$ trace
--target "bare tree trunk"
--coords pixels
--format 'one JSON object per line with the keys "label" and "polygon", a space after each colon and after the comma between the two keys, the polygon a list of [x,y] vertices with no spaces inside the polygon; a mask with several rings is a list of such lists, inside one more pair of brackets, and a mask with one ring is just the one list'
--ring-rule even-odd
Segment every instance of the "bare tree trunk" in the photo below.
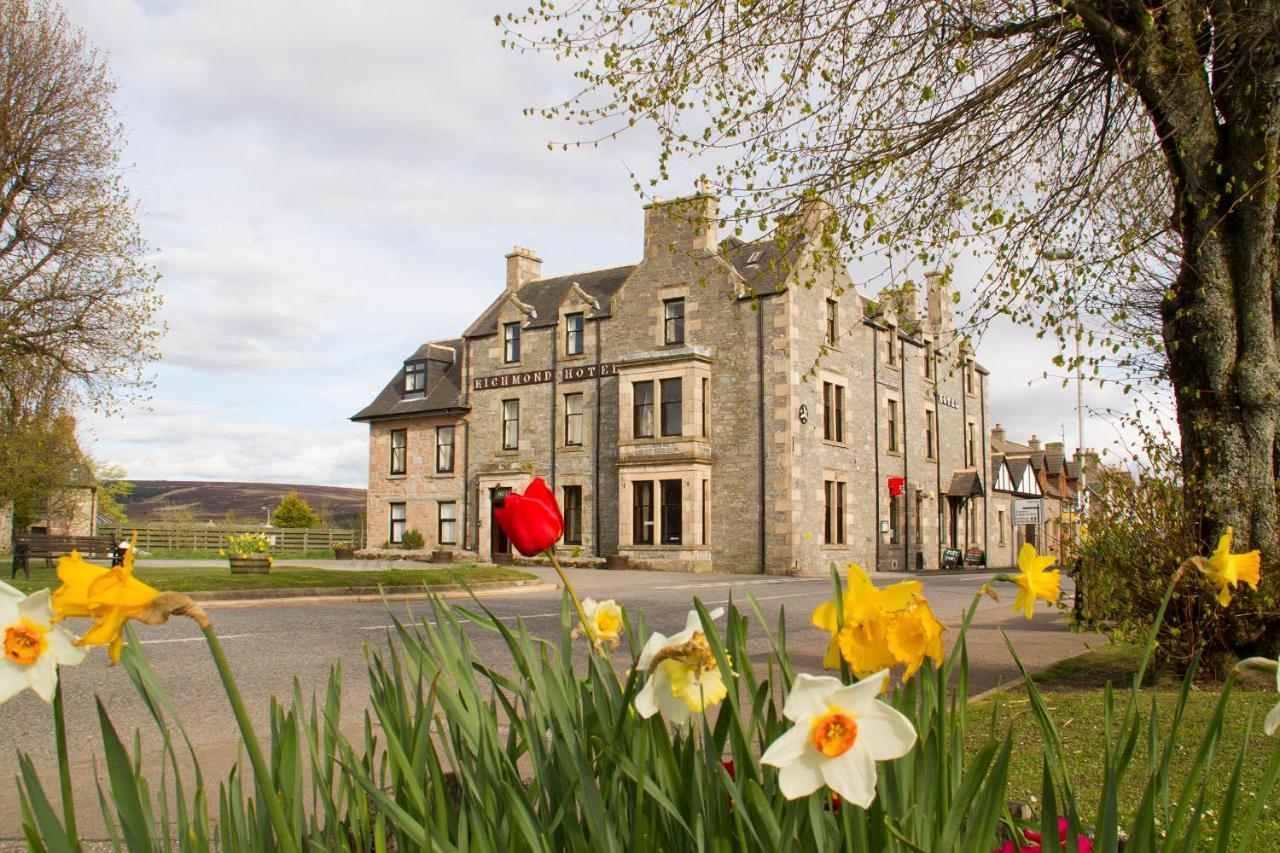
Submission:
{"label": "bare tree trunk", "polygon": [[1238,546],[1261,549],[1265,566],[1280,567],[1280,544],[1277,539],[1277,425],[1280,420],[1280,364],[1276,351],[1275,201],[1262,191],[1259,199],[1244,199],[1215,222],[1199,215],[1202,224],[1184,229],[1187,241],[1183,265],[1170,297],[1163,306],[1164,330],[1176,398],[1184,464],[1192,504],[1201,515],[1201,538],[1211,547],[1228,526],[1234,529]]}

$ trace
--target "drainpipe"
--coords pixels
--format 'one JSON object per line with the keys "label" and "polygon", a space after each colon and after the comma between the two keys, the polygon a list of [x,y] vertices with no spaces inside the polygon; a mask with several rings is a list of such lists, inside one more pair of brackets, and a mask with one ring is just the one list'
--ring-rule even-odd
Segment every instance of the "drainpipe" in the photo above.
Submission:
{"label": "drainpipe", "polygon": [[[904,345],[900,349],[900,383],[902,402],[903,469],[903,533],[904,571],[912,571],[911,558],[911,526],[910,513],[912,501],[910,493],[909,470],[909,438],[907,401],[908,395],[906,376],[906,352]],[[896,330],[891,327],[889,335],[897,335]],[[905,339],[900,341],[905,345]]]}
{"label": "drainpipe", "polygon": [[551,335],[552,341],[551,367],[552,377],[550,395],[550,486],[552,494],[556,495],[556,476],[557,442],[556,427],[559,378],[558,373],[558,324],[552,327]]}
{"label": "drainpipe", "polygon": [[980,468],[980,479],[983,489],[983,542],[985,567],[989,567],[990,563],[989,494],[989,486],[990,468],[988,456],[988,444],[987,425],[985,414],[986,380],[984,374],[978,373],[979,381],[981,431],[980,445],[982,464]]}
{"label": "drainpipe", "polygon": [[464,436],[464,486],[462,491],[463,511],[463,548],[467,550],[470,537],[470,531],[468,523],[470,508],[470,475],[469,471],[470,451],[469,419],[463,420]]}
{"label": "drainpipe", "polygon": [[879,492],[881,479],[880,472],[879,439],[879,399],[878,366],[878,329],[875,325],[868,323],[871,329],[871,361],[873,369],[873,420],[875,424],[873,431],[873,442],[874,474],[873,490],[875,501],[875,519],[873,528],[875,547],[875,570],[880,572],[880,554],[882,541]]}
{"label": "drainpipe", "polygon": [[766,473],[765,404],[764,349],[764,299],[757,298],[755,302],[757,310],[757,357],[758,379],[758,421],[759,491],[760,497],[758,523],[759,573],[766,574]]}
{"label": "drainpipe", "polygon": [[935,498],[937,509],[937,531],[936,535],[937,551],[937,568],[941,571],[942,563],[942,549],[944,519],[943,514],[943,498],[940,487],[941,479],[940,469],[941,449],[941,407],[938,386],[940,380],[937,367],[938,364],[935,345],[932,356],[933,360],[931,373],[934,385],[933,395],[934,407],[934,428],[935,488]]}
{"label": "drainpipe", "polygon": [[593,457],[593,496],[592,501],[593,523],[593,540],[596,556],[602,556],[600,533],[600,469],[602,404],[601,395],[602,387],[600,374],[601,352],[600,317],[593,318],[595,333],[595,362],[596,366],[595,389],[595,405],[596,410],[594,428],[595,435]]}
{"label": "drainpipe", "polygon": [[[963,456],[971,465],[974,460],[967,459],[968,451],[967,394],[968,396],[967,378],[968,362],[966,358],[961,364],[960,373],[960,394],[962,414],[962,438]],[[969,533],[967,504],[971,497],[966,496],[960,505],[960,511],[964,512],[965,530],[964,548],[962,550],[967,551],[969,543]],[[963,568],[963,558],[961,566]]]}

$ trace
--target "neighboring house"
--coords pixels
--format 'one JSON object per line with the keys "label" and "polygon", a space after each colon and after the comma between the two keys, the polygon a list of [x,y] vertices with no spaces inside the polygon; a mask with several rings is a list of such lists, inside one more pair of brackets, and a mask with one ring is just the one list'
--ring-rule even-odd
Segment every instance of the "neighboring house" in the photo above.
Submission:
{"label": "neighboring house", "polygon": [[80,461],[76,467],[67,485],[60,489],[47,500],[37,519],[24,530],[13,533],[29,532],[65,536],[92,536],[98,533],[98,489],[96,481],[88,465]]}
{"label": "neighboring house", "polygon": [[[473,551],[486,560],[511,550],[491,516],[495,498],[541,475],[556,493],[565,514],[564,553],[628,556],[633,565],[662,569],[764,573],[821,572],[849,561],[881,569],[938,568],[944,547],[990,547],[988,499],[987,375],[953,327],[951,289],[940,276],[929,276],[923,314],[914,289],[887,295],[875,303],[857,294],[847,273],[821,254],[818,240],[798,240],[784,257],[777,242],[717,239],[718,199],[701,195],[645,206],[643,257],[637,264],[543,279],[538,256],[518,246],[507,258],[506,288],[460,338],[424,343],[403,362],[377,397],[351,420],[370,424],[368,542],[398,543],[407,529],[419,529],[430,547]],[[810,234],[830,209],[818,202],[805,211]]]}
{"label": "neighboring house", "polygon": [[1085,467],[1085,483],[1089,492],[1090,472],[1100,470],[1097,454],[1089,448],[1071,458],[1065,457],[1063,442],[1050,442],[1043,445],[1034,434],[1025,445],[1006,440],[1004,429],[998,423],[990,433],[993,530],[992,565],[1008,565],[1015,561],[1017,553],[1024,542],[1030,542],[1042,553],[1053,554],[1061,561],[1071,561],[1077,536],[1077,509],[1082,463]]}

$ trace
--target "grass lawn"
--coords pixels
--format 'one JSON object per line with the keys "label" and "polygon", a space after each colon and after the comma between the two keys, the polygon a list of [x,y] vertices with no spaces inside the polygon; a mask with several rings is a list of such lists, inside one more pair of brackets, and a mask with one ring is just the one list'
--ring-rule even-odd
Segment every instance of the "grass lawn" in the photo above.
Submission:
{"label": "grass lawn", "polygon": [[[1140,653],[1136,646],[1114,645],[1097,648],[1061,663],[1036,678],[1062,739],[1086,827],[1095,825],[1104,749],[1102,688],[1109,679],[1115,685],[1117,714],[1122,713]],[[1237,819],[1242,821],[1257,800],[1255,794],[1280,735],[1268,739],[1260,730],[1266,713],[1279,700],[1272,678],[1235,684],[1227,709],[1228,723],[1218,747],[1213,769],[1206,773],[1208,808],[1217,809],[1229,783],[1248,719],[1253,714],[1253,733],[1245,760],[1237,802]],[[1011,690],[1000,699],[998,737],[1007,729],[1013,733],[1014,748],[1010,772],[1009,799],[1025,803],[1038,802],[1041,790],[1043,742],[1024,690]],[[1175,787],[1181,774],[1192,765],[1199,742],[1212,717],[1219,692],[1216,685],[1199,685],[1191,692],[1172,763]],[[1251,847],[1255,850],[1280,850],[1280,796],[1273,792],[1269,810],[1260,820]],[[970,721],[970,751],[976,751],[985,738],[998,702],[988,698],[972,706]],[[1157,682],[1157,713],[1163,731],[1167,731],[1181,683],[1172,678]],[[1139,791],[1132,785],[1120,786],[1120,825],[1125,827],[1138,806]],[[1146,734],[1143,730],[1129,770],[1130,777],[1143,773],[1147,764]],[[1150,689],[1144,691],[1139,712],[1150,709]],[[1218,817],[1206,814],[1204,820],[1213,828]]]}
{"label": "grass lawn", "polygon": [[[462,583],[473,584],[497,581],[529,579],[535,577],[525,572],[499,567],[469,567],[463,566],[435,569],[402,569],[354,572],[326,570],[306,567],[273,567],[269,574],[261,575],[244,574],[232,575],[227,567],[213,568],[152,568],[143,566],[135,569],[135,576],[158,589],[187,593],[232,590],[306,588],[371,587],[413,587],[423,585],[433,586]],[[8,580],[7,561],[1,565],[5,568],[4,580],[25,593],[56,586],[58,582],[53,570],[46,568],[42,560],[33,562],[30,581],[21,576]]]}

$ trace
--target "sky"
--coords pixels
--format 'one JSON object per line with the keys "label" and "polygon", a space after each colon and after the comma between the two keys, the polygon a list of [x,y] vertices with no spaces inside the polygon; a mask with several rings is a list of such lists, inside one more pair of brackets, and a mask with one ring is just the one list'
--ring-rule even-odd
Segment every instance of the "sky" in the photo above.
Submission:
{"label": "sky", "polygon": [[[641,254],[642,211],[627,172],[653,164],[653,141],[640,131],[598,148],[548,151],[548,141],[571,138],[575,129],[522,114],[523,108],[556,103],[573,89],[570,67],[502,49],[493,19],[507,4],[401,0],[63,0],[69,16],[104,54],[118,85],[116,105],[127,139],[124,178],[140,206],[142,228],[159,273],[167,332],[150,399],[113,417],[82,417],[87,447],[96,458],[122,466],[130,478],[224,480],[366,486],[368,428],[347,419],[369,402],[421,341],[457,336],[504,287],[505,255],[516,244],[537,250],[546,276],[636,262]],[[1005,322],[990,329],[978,343],[979,360],[990,368],[991,424],[1001,422],[1012,440],[1037,435],[1076,447],[1075,390],[1041,378],[1057,347]],[[1087,446],[1113,446],[1118,433],[1106,419],[1091,415],[1085,427]],[[1090,413],[1124,405],[1117,392],[1085,386]],[[668,197],[688,192],[692,181],[679,178],[655,191]]]}

